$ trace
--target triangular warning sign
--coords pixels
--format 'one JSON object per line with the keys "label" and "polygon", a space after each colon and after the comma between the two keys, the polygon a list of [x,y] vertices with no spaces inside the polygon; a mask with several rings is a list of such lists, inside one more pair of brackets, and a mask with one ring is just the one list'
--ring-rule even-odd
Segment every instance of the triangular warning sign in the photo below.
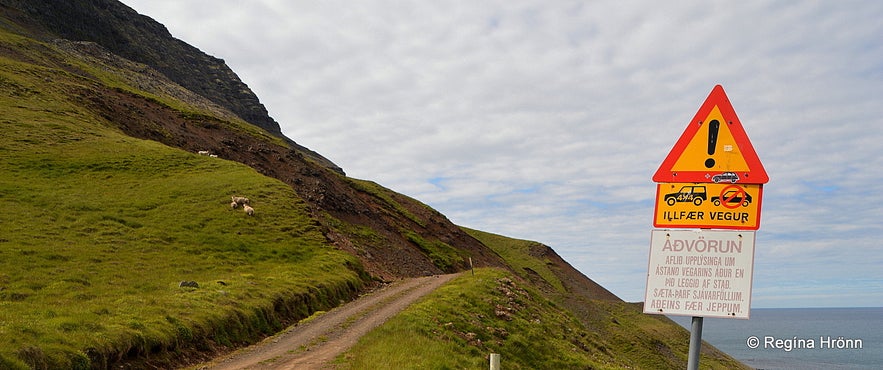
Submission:
{"label": "triangular warning sign", "polygon": [[653,176],[653,181],[658,182],[731,183],[764,184],[770,180],[721,85],[716,85],[698,111],[659,168]]}

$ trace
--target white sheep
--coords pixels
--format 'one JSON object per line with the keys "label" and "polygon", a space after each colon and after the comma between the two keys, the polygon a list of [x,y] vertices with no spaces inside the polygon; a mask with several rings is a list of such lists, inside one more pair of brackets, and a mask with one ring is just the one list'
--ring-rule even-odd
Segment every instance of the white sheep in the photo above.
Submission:
{"label": "white sheep", "polygon": [[234,201],[230,203],[230,205],[232,209],[237,209],[239,205],[240,204]]}
{"label": "white sheep", "polygon": [[201,155],[209,155],[210,153],[209,151],[205,150],[202,150],[198,151],[198,154]]}
{"label": "white sheep", "polygon": [[210,154],[208,155],[212,158],[218,158],[218,155],[216,154]]}
{"label": "white sheep", "polygon": [[249,199],[245,197],[243,197],[231,196],[232,201],[238,204],[242,205],[249,204]]}
{"label": "white sheep", "polygon": [[243,204],[243,206],[244,210],[247,215],[252,216],[254,215],[254,208],[253,208],[247,204]]}

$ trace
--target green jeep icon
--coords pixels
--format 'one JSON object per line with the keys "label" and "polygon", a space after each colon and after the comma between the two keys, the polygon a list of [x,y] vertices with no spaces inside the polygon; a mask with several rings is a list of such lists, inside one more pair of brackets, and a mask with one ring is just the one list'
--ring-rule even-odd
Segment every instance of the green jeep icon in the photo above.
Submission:
{"label": "green jeep icon", "polygon": [[699,206],[707,199],[706,186],[692,185],[694,186],[683,186],[678,192],[674,193],[666,194],[664,198],[668,206],[672,206],[680,202],[692,202],[694,205]]}

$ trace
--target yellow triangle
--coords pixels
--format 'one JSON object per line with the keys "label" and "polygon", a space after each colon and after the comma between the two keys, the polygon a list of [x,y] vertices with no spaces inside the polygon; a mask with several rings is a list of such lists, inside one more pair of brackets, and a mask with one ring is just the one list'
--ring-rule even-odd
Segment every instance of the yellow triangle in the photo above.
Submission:
{"label": "yellow triangle", "polygon": [[[681,171],[708,171],[712,173],[729,172],[740,172],[749,171],[749,167],[732,134],[718,107],[716,104],[703,122],[703,126],[696,133],[673,166],[671,170],[676,172]],[[718,121],[716,141],[713,148],[713,153],[709,154],[709,133],[713,130],[710,122]]]}

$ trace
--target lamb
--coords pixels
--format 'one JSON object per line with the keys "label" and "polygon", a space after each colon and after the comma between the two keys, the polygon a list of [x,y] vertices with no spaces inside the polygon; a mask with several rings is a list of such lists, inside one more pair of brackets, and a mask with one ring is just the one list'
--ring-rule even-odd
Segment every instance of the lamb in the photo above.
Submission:
{"label": "lamb", "polygon": [[232,203],[231,201],[231,205],[230,203],[232,209],[237,209],[239,205],[240,204],[234,201]]}
{"label": "lamb", "polygon": [[243,204],[243,206],[244,210],[247,215],[252,216],[254,215],[254,208],[253,208],[247,204]]}
{"label": "lamb", "polygon": [[238,204],[242,205],[249,204],[249,199],[245,197],[243,197],[231,196],[232,201]]}

